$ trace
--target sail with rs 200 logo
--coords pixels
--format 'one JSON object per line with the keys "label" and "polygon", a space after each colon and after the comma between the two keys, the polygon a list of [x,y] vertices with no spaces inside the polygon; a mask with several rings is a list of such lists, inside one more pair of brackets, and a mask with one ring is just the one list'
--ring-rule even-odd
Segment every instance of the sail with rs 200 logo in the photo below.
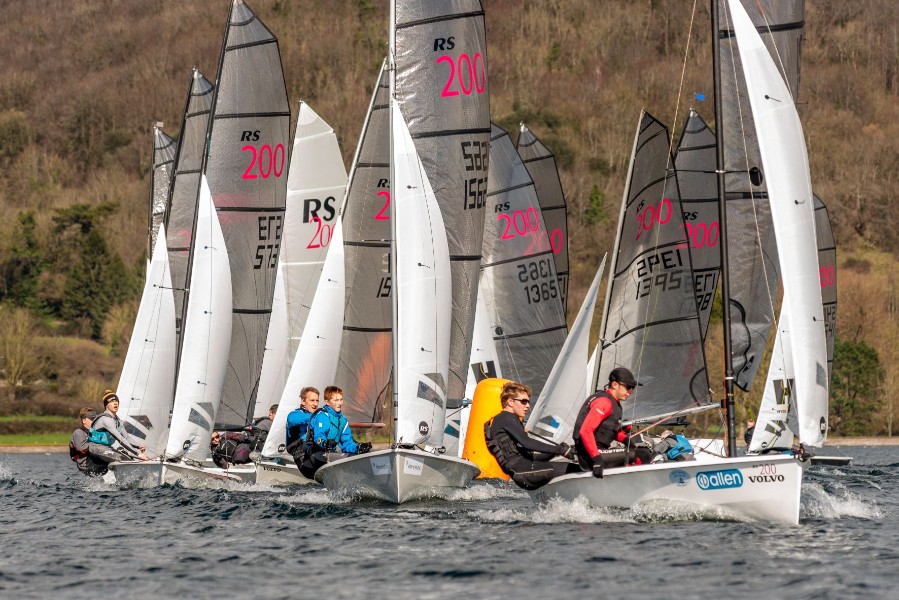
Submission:
{"label": "sail with rs 200 logo", "polygon": [[289,128],[290,112],[277,38],[242,0],[233,0],[221,55],[209,128],[209,147],[204,169],[227,247],[232,278],[232,336],[221,402],[214,420],[218,429],[240,428],[252,420],[272,304],[283,231],[288,174]]}

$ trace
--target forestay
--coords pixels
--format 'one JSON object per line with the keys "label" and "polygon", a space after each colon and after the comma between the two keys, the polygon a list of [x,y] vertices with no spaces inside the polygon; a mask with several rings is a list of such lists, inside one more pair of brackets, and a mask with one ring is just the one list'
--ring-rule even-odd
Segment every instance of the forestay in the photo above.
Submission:
{"label": "forestay", "polygon": [[667,129],[645,111],[641,117],[635,141],[627,187],[621,213],[601,335],[602,347],[595,385],[599,389],[607,383],[609,374],[615,367],[626,367],[634,372],[640,386],[624,404],[624,419],[637,420],[678,413],[711,406],[710,395],[692,275],[690,252],[683,221],[676,181],[671,165]]}
{"label": "forestay", "polygon": [[209,152],[205,170],[228,250],[233,288],[232,327],[228,367],[216,424],[221,428],[240,428],[252,418],[271,309],[283,230],[287,177],[287,158],[290,114],[277,39],[242,0],[233,0],[224,40],[209,131]]}
{"label": "forestay", "polygon": [[452,325],[448,395],[450,406],[459,406],[465,390],[477,291],[485,213],[490,125],[489,116],[486,37],[483,10],[479,0],[456,0],[452,2],[397,2],[395,12],[395,98],[400,107],[441,211],[447,234],[452,274]]}

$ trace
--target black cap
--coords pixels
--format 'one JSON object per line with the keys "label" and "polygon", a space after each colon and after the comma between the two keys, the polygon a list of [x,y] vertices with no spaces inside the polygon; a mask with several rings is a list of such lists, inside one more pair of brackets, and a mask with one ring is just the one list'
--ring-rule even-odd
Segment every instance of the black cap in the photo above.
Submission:
{"label": "black cap", "polygon": [[104,407],[114,400],[119,401],[118,396],[114,392],[110,390],[106,390],[102,399]]}
{"label": "black cap", "polygon": [[632,373],[629,369],[622,367],[614,368],[609,375],[609,383],[617,382],[627,387],[635,388],[638,384]]}

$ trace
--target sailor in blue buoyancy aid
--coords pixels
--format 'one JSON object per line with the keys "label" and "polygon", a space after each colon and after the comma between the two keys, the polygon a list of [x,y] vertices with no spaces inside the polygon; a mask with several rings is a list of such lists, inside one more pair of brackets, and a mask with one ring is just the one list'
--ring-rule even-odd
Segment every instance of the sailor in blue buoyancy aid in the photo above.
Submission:
{"label": "sailor in blue buoyancy aid", "polygon": [[354,440],[348,421],[341,413],[343,402],[343,394],[341,389],[335,386],[327,386],[324,391],[326,405],[313,413],[311,417],[300,470],[303,475],[311,479],[319,468],[328,462],[329,458],[328,454],[335,451],[345,455],[360,454],[370,451],[371,443],[358,443]]}
{"label": "sailor in blue buoyancy aid", "polygon": [[102,398],[106,410],[94,419],[91,425],[88,441],[88,451],[91,458],[106,464],[116,461],[147,460],[148,458],[144,453],[145,447],[133,439],[126,431],[123,423],[117,415],[120,400],[114,392],[107,390]]}
{"label": "sailor in blue buoyancy aid", "polygon": [[302,460],[303,448],[312,415],[319,407],[319,391],[314,387],[303,387],[300,393],[301,406],[288,413],[286,421],[286,434],[285,447],[286,451],[293,456],[298,466]]}

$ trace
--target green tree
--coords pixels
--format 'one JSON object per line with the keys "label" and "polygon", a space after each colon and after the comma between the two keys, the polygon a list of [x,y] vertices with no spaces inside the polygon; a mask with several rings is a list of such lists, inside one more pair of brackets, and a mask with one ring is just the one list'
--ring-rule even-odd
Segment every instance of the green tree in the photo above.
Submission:
{"label": "green tree", "polygon": [[589,204],[586,211],[587,225],[594,225],[607,221],[609,216],[605,206],[605,200],[603,191],[598,186],[594,184],[591,190],[589,198]]}
{"label": "green tree", "polygon": [[40,304],[35,295],[38,285],[38,279],[41,273],[47,265],[44,252],[38,240],[35,215],[34,211],[25,211],[18,214],[18,222],[11,247],[11,255],[7,263],[3,267],[5,295],[16,304],[36,309]]}
{"label": "green tree", "polygon": [[834,348],[834,366],[831,390],[830,415],[830,432],[839,435],[862,435],[880,432],[872,424],[883,403],[882,384],[884,373],[876,350],[863,341],[855,342],[843,340],[836,338]]}

